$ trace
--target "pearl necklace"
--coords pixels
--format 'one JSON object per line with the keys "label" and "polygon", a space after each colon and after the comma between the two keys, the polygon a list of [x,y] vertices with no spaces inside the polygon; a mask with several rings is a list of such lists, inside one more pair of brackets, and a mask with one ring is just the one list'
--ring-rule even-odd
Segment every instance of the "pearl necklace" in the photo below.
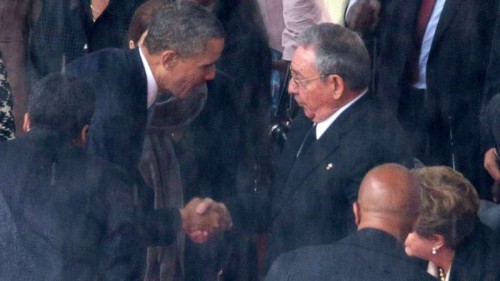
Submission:
{"label": "pearl necklace", "polygon": [[446,275],[444,271],[440,266],[438,269],[438,270],[440,281],[446,281]]}

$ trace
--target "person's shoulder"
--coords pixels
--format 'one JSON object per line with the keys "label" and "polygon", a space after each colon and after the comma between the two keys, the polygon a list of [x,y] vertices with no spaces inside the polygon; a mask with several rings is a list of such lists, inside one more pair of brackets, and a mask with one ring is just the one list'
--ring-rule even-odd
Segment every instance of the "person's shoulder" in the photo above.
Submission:
{"label": "person's shoulder", "polygon": [[103,178],[122,181],[124,183],[131,184],[132,181],[130,176],[125,169],[103,158],[96,155],[86,155],[87,159],[87,164],[86,166],[88,175],[93,175],[99,178]]}
{"label": "person's shoulder", "polygon": [[129,59],[132,55],[133,51],[117,48],[106,48],[88,54],[81,57],[71,62],[67,67],[69,74],[79,74],[83,72],[94,72],[98,69],[101,70],[110,69],[114,71],[118,71],[122,70],[119,68],[120,64],[128,63]]}

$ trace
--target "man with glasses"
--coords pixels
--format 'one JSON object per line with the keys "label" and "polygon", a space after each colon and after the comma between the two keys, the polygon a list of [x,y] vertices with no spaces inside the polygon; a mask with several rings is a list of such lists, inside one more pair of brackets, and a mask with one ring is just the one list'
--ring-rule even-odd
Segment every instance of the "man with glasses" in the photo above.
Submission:
{"label": "man with glasses", "polygon": [[386,115],[366,92],[370,78],[370,59],[362,40],[354,32],[335,24],[326,23],[310,27],[302,35],[290,65],[292,76],[289,85],[289,92],[303,109],[294,122],[282,154],[274,184],[268,193],[225,201],[233,221],[234,229],[257,227],[270,233],[267,255],[267,266],[280,254],[303,246],[332,243],[356,230],[351,204],[356,201],[360,182],[367,171],[380,164],[391,162],[412,166],[412,160],[406,138],[394,117]]}

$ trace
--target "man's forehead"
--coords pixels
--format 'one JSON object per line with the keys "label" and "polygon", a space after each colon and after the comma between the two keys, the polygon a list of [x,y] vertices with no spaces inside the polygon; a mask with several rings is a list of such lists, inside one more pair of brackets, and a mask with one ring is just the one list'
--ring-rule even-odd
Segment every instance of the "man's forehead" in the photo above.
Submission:
{"label": "man's forehead", "polygon": [[315,63],[316,56],[315,54],[315,50],[311,47],[307,47],[299,46],[296,50],[293,56],[291,63],[291,67],[292,71],[298,73],[309,70],[315,70],[317,71]]}

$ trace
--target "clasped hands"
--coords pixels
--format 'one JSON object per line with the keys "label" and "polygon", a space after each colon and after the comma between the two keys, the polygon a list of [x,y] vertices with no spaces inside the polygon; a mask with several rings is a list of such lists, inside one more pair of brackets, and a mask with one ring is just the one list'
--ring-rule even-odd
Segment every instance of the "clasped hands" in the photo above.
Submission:
{"label": "clasped hands", "polygon": [[229,212],[224,204],[216,202],[209,198],[202,199],[200,198],[194,198],[180,210],[182,221],[182,230],[189,236],[191,240],[197,243],[203,243],[218,234],[231,228],[232,226],[232,220]]}

